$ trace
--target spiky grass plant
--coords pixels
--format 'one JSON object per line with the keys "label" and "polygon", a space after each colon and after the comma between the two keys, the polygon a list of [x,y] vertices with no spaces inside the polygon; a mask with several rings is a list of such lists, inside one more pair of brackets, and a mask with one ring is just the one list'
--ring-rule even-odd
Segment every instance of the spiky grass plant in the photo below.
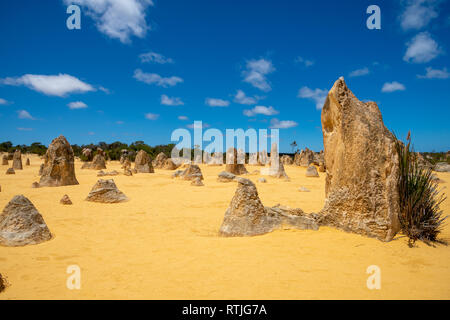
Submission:
{"label": "spiky grass plant", "polygon": [[412,247],[416,240],[421,240],[428,244],[432,242],[443,242],[436,239],[442,229],[444,220],[448,217],[444,217],[439,205],[447,198],[438,191],[438,184],[433,178],[431,169],[420,166],[417,160],[417,155],[412,148],[410,133],[408,133],[407,141],[406,145],[396,139],[396,147],[399,158],[399,173],[398,184],[400,211],[399,218],[400,224],[403,232],[409,239],[408,245]]}

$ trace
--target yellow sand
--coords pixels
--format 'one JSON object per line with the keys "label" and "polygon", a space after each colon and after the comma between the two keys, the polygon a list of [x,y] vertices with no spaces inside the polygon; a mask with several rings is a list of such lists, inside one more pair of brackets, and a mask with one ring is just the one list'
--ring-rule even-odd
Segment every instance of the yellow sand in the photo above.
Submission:
{"label": "yellow sand", "polygon": [[[225,168],[201,166],[205,179],[205,187],[190,187],[190,182],[171,179],[173,171],[157,170],[155,174],[140,174],[129,177],[122,175],[113,177],[117,185],[131,200],[120,204],[87,203],[84,199],[97,180],[97,171],[80,169],[82,163],[76,162],[76,174],[80,185],[54,188],[31,189],[31,182],[39,180],[38,171],[41,160],[33,156],[29,167],[12,175],[5,175],[6,166],[0,166],[0,211],[15,194],[23,194],[31,200],[43,216],[55,238],[42,244],[23,247],[0,247],[0,273],[6,275],[11,285],[0,295],[0,299],[440,299],[450,299],[450,247],[439,245],[431,248],[420,241],[415,248],[409,248],[405,237],[400,236],[388,243],[322,226],[319,231],[281,230],[261,236],[238,238],[221,238],[217,236],[225,211],[236,189],[236,183],[220,183],[216,181],[217,174]],[[324,173],[318,178],[305,178],[305,168],[285,166],[291,182],[268,178],[266,184],[257,183],[258,175],[249,176],[257,185],[261,201],[267,206],[280,204],[301,208],[307,212],[320,211],[324,201]],[[77,264],[81,269],[82,290],[67,290],[67,266]],[[366,285],[368,265],[378,265],[381,269],[381,290],[369,290]],[[73,206],[59,205],[59,199],[67,193],[73,201]],[[449,187],[450,173],[439,173],[443,187]],[[108,170],[122,171],[118,162],[108,163]],[[450,214],[450,199],[443,204],[444,213]],[[450,240],[450,227],[446,226],[442,238]],[[300,186],[308,187],[312,192],[304,193],[297,191]],[[249,172],[260,168],[248,166]]]}

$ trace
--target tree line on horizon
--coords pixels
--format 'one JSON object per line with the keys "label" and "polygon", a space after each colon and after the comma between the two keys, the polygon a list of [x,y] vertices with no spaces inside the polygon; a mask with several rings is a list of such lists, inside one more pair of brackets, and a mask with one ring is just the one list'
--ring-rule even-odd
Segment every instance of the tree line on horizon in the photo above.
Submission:
{"label": "tree line on horizon", "polygon": [[[130,155],[130,160],[134,161],[134,156],[138,151],[143,150],[147,152],[154,159],[161,151],[169,157],[176,144],[150,146],[143,141],[139,140],[128,144],[118,141],[109,144],[105,142],[100,142],[96,144],[92,143],[84,145],[73,144],[71,146],[74,152],[74,155],[82,160],[86,161],[86,160],[81,151],[85,148],[90,148],[94,153],[98,147],[102,149],[109,160],[119,160],[123,150],[127,150]],[[24,153],[30,153],[42,156],[46,153],[48,147],[39,142],[35,142],[30,145],[20,144],[22,145],[14,145],[11,141],[8,141],[0,143],[0,152],[12,153],[17,149]],[[426,152],[420,153],[429,161],[433,164],[440,162],[446,162],[450,163],[450,157],[448,157],[449,152]],[[299,152],[296,141],[290,144],[293,153],[280,153],[280,155],[286,154],[293,155]],[[193,157],[197,145],[194,149],[186,149],[187,153],[191,152],[191,156]]]}

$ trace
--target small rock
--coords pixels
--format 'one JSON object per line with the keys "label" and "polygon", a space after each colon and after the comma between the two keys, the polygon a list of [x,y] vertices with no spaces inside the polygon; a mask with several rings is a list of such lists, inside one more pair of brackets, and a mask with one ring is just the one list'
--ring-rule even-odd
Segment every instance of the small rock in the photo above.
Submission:
{"label": "small rock", "polygon": [[15,170],[12,168],[8,168],[6,172],[7,175],[11,174],[15,174]]}
{"label": "small rock", "polygon": [[41,185],[37,182],[33,182],[31,186],[33,188],[39,188],[40,186]]}
{"label": "small rock", "polygon": [[99,179],[95,185],[94,185],[89,194],[85,200],[94,202],[109,203],[115,203],[127,201],[128,199],[125,194],[118,189],[113,179],[105,180]]}
{"label": "small rock", "polygon": [[258,182],[262,183],[266,183],[268,181],[264,178],[262,177],[258,179]]}
{"label": "small rock", "polygon": [[72,202],[67,194],[66,194],[61,198],[60,203],[64,205],[72,205]]}
{"label": "small rock", "polygon": [[221,171],[223,172],[219,173],[217,181],[218,180],[220,182],[229,182],[233,181],[236,177],[234,174],[226,171]]}
{"label": "small rock", "polygon": [[297,189],[301,192],[309,192],[311,191],[307,188],[302,186]]}
{"label": "small rock", "polygon": [[314,165],[310,165],[307,169],[305,175],[308,177],[319,177],[319,175],[315,166]]}

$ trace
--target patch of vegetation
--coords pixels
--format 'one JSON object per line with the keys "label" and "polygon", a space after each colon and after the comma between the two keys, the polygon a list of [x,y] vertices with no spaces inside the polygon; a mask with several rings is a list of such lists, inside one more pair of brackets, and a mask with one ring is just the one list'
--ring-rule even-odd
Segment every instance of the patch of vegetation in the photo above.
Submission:
{"label": "patch of vegetation", "polygon": [[447,216],[444,217],[440,205],[446,198],[438,190],[438,184],[433,178],[431,169],[419,165],[416,154],[412,148],[410,134],[408,134],[406,145],[396,139],[396,147],[399,158],[399,175],[398,184],[400,211],[399,219],[403,233],[409,238],[409,246],[412,247],[416,240],[421,240],[428,244],[431,242],[441,242],[437,238],[443,227],[443,223]]}

